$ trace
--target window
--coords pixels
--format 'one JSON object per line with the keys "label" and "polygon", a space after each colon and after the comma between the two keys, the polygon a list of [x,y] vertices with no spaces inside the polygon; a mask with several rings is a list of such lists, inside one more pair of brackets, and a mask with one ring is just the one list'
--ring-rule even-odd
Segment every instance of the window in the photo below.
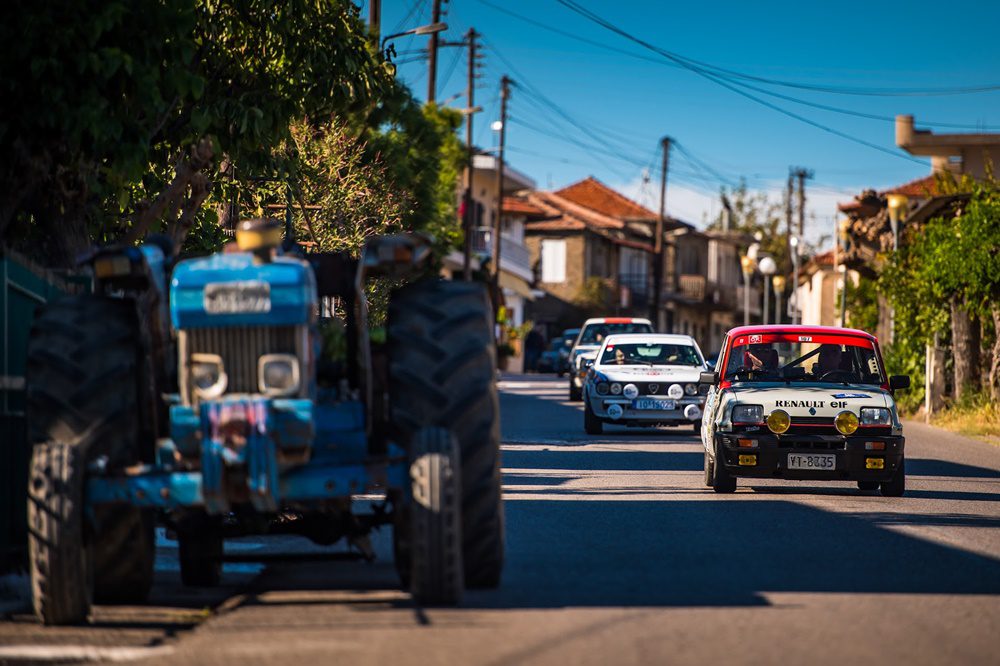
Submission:
{"label": "window", "polygon": [[559,240],[547,239],[541,241],[541,253],[542,275],[541,280],[545,283],[560,283],[565,282],[566,276],[566,240]]}

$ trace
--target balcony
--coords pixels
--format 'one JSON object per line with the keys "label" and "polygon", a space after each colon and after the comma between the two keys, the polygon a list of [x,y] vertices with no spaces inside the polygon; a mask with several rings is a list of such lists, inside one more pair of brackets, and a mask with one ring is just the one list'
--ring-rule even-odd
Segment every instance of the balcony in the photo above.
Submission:
{"label": "balcony", "polygon": [[[530,261],[530,251],[522,244],[501,235],[500,260],[501,268],[531,282],[533,278]],[[473,230],[472,241],[472,253],[491,257],[493,249],[492,243],[493,231],[490,227],[478,227]]]}

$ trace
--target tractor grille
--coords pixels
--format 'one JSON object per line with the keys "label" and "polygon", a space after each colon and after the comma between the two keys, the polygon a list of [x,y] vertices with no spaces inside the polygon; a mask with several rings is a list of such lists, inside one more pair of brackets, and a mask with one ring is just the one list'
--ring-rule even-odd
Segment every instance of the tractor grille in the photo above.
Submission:
{"label": "tractor grille", "polygon": [[225,371],[228,377],[227,393],[258,393],[258,361],[261,356],[267,354],[297,354],[296,336],[297,326],[281,326],[277,327],[239,327],[192,329],[187,330],[187,354],[203,353],[219,355],[223,360]]}

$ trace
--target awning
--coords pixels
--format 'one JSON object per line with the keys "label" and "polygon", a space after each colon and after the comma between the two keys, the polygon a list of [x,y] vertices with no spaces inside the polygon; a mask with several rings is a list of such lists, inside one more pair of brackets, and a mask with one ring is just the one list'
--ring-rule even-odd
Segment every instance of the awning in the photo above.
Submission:
{"label": "awning", "polygon": [[501,269],[499,277],[499,286],[504,289],[508,289],[525,299],[531,301],[535,299],[534,295],[530,286],[524,279],[502,270]]}

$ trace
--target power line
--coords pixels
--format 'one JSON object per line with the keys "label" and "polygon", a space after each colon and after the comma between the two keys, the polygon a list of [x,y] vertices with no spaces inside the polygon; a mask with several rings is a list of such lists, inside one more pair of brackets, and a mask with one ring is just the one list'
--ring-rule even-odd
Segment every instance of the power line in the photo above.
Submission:
{"label": "power line", "polygon": [[922,164],[923,161],[828,126],[759,98],[737,87],[733,84],[695,65],[683,58],[675,55],[629,33],[576,3],[574,0],[556,0],[563,6],[612,32],[682,65],[687,69],[735,93],[782,114],[826,132],[853,142],[902,159]]}

